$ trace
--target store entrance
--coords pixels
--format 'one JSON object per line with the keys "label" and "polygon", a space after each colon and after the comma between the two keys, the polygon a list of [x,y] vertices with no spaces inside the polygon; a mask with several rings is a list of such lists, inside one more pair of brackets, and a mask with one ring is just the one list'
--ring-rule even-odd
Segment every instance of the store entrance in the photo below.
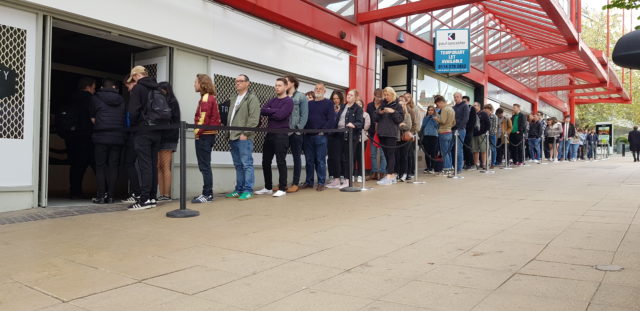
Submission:
{"label": "store entrance", "polygon": [[[91,122],[88,118],[89,107],[84,105],[74,105],[79,96],[79,82],[86,78],[90,78],[96,81],[96,90],[100,88],[105,79],[115,81],[123,97],[128,101],[128,92],[122,81],[133,65],[142,65],[148,68],[151,74],[160,81],[168,81],[169,48],[106,31],[54,19],[51,38],[51,61],[49,107],[50,114],[48,138],[48,150],[47,179],[41,187],[47,196],[41,204],[47,206],[67,206],[91,204],[91,199],[96,193],[96,185],[94,157],[90,131]],[[123,166],[120,165],[119,181],[115,196],[117,200],[126,196],[128,188]],[[83,132],[70,135],[64,132],[70,122],[78,125],[78,129]],[[71,194],[71,174],[76,182],[80,179],[81,190]],[[73,111],[72,118],[67,111]]]}

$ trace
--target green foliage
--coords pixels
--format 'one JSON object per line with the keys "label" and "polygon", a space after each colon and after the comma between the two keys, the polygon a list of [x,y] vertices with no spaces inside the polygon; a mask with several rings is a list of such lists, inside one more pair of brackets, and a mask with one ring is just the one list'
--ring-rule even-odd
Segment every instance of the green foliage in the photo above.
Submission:
{"label": "green foliage", "polygon": [[[629,105],[625,104],[592,104],[578,105],[576,108],[576,117],[580,127],[588,127],[592,128],[596,122],[601,122],[608,121],[612,122],[617,126],[627,128],[631,127],[635,124],[640,124],[640,81],[640,73],[637,71],[632,71],[634,86],[631,96],[633,100],[633,104]],[[589,10],[585,9],[581,37],[588,46],[599,50],[606,51],[606,12],[599,10]],[[622,23],[622,15],[618,12],[612,11],[610,25],[612,25],[611,30],[610,50],[612,51],[616,42],[622,35],[621,25]],[[610,61],[609,63],[622,82],[622,70],[616,66]],[[628,92],[629,89],[629,70],[625,70],[624,87]],[[640,2],[639,0],[633,2]]]}
{"label": "green foliage", "polygon": [[619,143],[629,144],[628,138],[624,136],[618,136],[620,137],[616,137],[615,142],[616,144]]}
{"label": "green foliage", "polygon": [[[640,8],[640,0],[613,0],[607,5],[603,6],[603,10],[616,8],[629,10],[636,9]],[[640,26],[636,26],[635,28],[636,30],[640,30]],[[640,20],[640,16],[638,16],[637,20]]]}

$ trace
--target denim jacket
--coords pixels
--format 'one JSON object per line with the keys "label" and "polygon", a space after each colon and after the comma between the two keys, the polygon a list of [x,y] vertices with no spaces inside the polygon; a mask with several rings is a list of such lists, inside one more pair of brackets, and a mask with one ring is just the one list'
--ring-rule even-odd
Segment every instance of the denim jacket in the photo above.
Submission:
{"label": "denim jacket", "polygon": [[431,115],[426,115],[423,119],[422,124],[420,131],[424,136],[438,136],[438,125]]}

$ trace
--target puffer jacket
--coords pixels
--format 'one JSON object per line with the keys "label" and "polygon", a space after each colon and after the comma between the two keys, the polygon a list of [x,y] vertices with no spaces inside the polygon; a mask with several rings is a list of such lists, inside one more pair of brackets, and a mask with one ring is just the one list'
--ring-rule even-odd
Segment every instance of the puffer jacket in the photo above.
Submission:
{"label": "puffer jacket", "polygon": [[[400,133],[399,124],[403,122],[404,118],[404,112],[399,104],[397,100],[389,103],[385,100],[378,110],[373,114],[372,119],[373,121],[378,123],[377,126],[377,133],[379,137],[395,137],[399,142],[400,138]],[[380,114],[377,112],[385,108],[390,108],[394,109],[394,112],[389,114],[389,113]]]}
{"label": "puffer jacket", "polygon": [[92,135],[93,143],[100,144],[122,145],[125,141],[125,132],[121,131],[110,131],[105,129],[121,129],[125,127],[125,102],[122,96],[114,89],[100,89],[91,99],[91,117],[95,119],[94,131]]}

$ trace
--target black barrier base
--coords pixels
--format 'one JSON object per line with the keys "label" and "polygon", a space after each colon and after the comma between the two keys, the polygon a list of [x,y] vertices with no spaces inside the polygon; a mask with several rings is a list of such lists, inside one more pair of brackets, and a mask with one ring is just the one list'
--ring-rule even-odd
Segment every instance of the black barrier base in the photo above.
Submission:
{"label": "black barrier base", "polygon": [[166,216],[170,218],[186,218],[195,217],[200,215],[200,212],[198,211],[187,209],[178,209],[166,213]]}
{"label": "black barrier base", "polygon": [[362,190],[361,188],[353,187],[346,187],[339,190],[342,192],[361,192]]}

